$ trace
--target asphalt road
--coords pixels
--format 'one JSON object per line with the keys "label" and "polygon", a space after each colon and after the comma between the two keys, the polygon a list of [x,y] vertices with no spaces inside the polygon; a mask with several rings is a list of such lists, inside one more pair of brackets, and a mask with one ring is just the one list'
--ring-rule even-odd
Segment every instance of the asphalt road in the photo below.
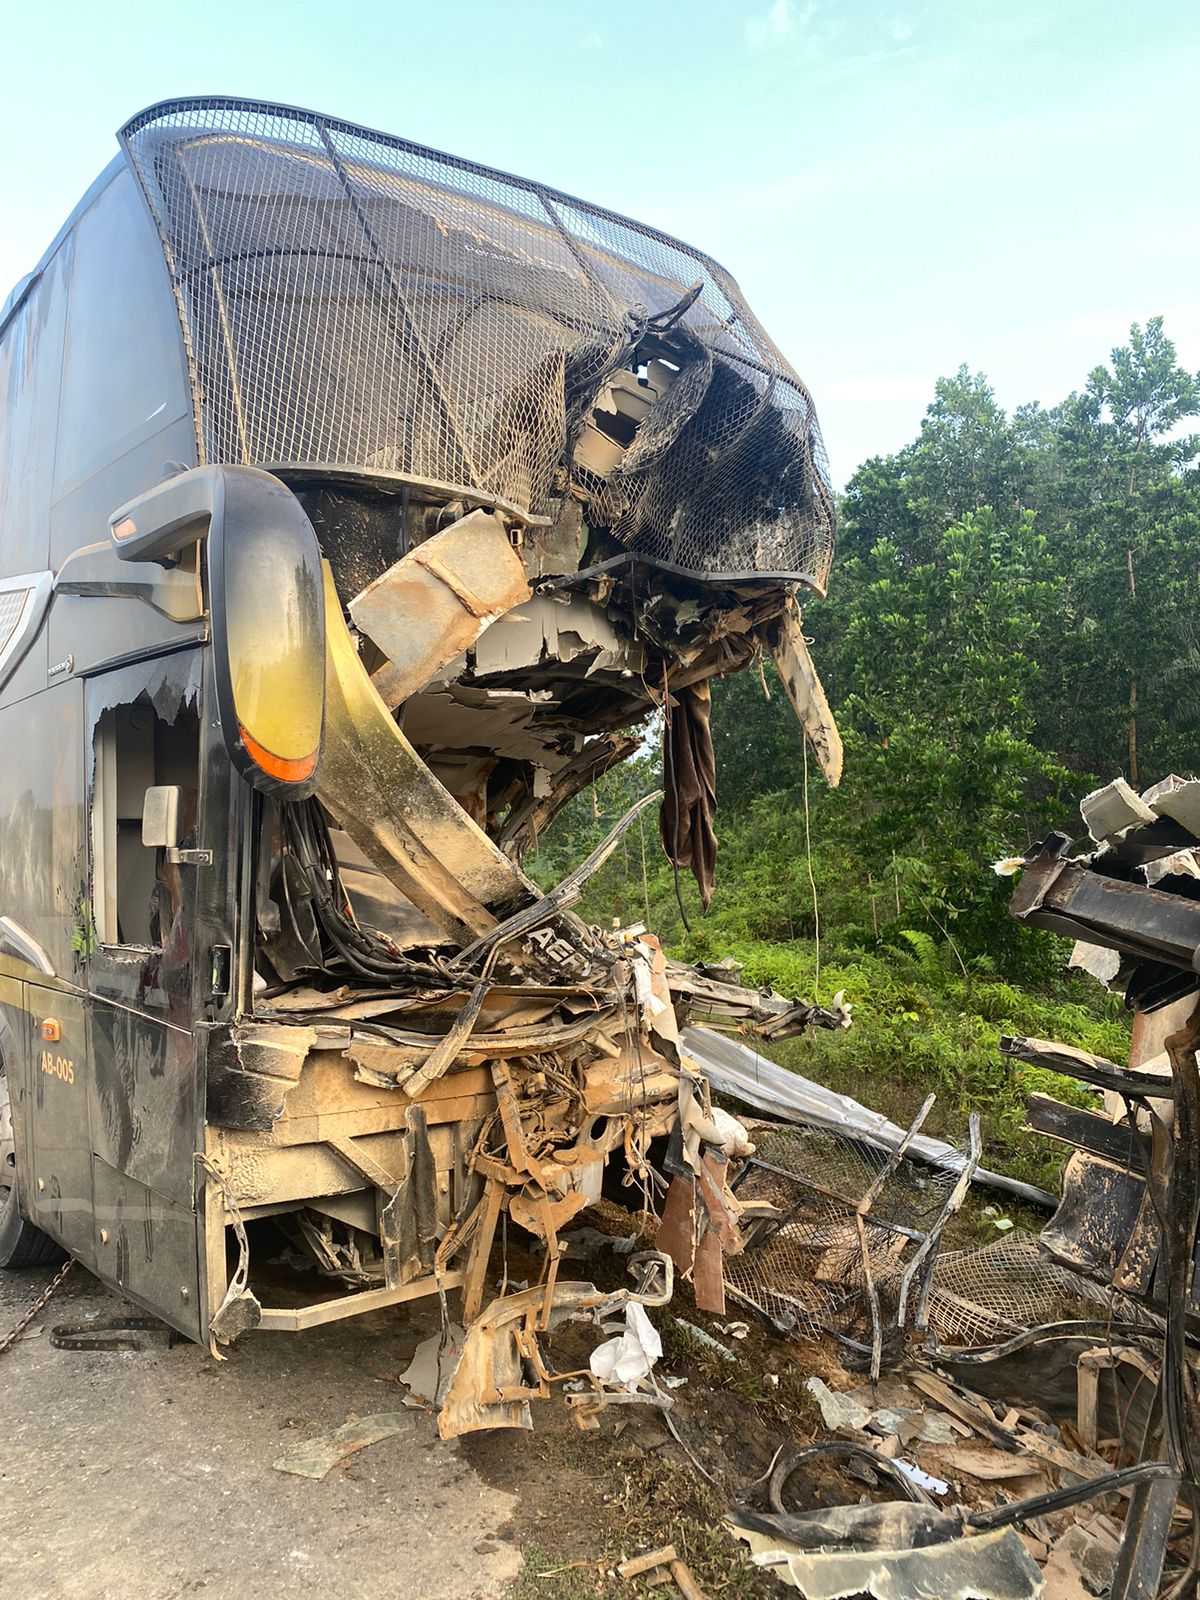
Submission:
{"label": "asphalt road", "polygon": [[[66,1352],[50,1346],[50,1328],[95,1313],[104,1318],[130,1308],[76,1266],[31,1331],[0,1357],[0,1593],[8,1600],[167,1600],[209,1592],[226,1600],[272,1600],[321,1593],[332,1600],[439,1599],[492,1600],[520,1570],[520,1553],[502,1537],[515,1497],[484,1485],[453,1442],[439,1441],[432,1417],[414,1411],[407,1431],[357,1452],[320,1482],[284,1474],[271,1464],[296,1441],[337,1428],[350,1417],[401,1409],[399,1388],[372,1375],[402,1370],[415,1344],[437,1325],[432,1310],[382,1312],[301,1335],[249,1334],[219,1363],[198,1347],[151,1335],[143,1352]],[[0,1271],[0,1336],[7,1332],[54,1273]]]}

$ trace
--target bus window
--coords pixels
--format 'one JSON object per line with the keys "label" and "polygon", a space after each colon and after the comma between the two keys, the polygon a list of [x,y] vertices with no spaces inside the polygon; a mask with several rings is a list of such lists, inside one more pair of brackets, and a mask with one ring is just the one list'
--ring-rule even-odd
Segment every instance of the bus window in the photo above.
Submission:
{"label": "bus window", "polygon": [[0,524],[4,539],[4,572],[17,573],[44,569],[48,563],[52,471],[73,241],[65,240],[0,331]]}
{"label": "bus window", "polygon": [[121,174],[97,199],[77,224],[68,314],[56,460],[56,500],[92,474],[175,421],[188,401],[179,324],[161,250],[131,178]]}
{"label": "bus window", "polygon": [[104,711],[97,724],[95,738],[95,774],[92,799],[93,895],[97,937],[101,944],[160,949],[169,946],[181,906],[180,867],[168,858],[171,852],[142,844],[142,819],[146,789],[161,785],[177,786],[183,791],[182,820],[185,840],[195,833],[199,786],[199,720],[194,710],[183,706],[170,722],[159,715],[147,694],[132,703]]}

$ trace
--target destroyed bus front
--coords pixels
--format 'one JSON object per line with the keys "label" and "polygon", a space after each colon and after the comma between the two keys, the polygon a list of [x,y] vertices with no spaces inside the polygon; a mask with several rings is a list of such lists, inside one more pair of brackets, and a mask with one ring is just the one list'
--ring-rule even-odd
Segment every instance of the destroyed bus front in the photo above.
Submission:
{"label": "destroyed bus front", "polygon": [[[695,1170],[722,1138],[678,1040],[684,1015],[716,1013],[783,1032],[806,1025],[812,1009],[670,966],[648,932],[588,929],[569,909],[599,853],[547,896],[520,869],[522,855],[567,801],[640,746],[637,724],[666,713],[662,846],[710,894],[715,847],[708,682],[769,650],[828,777],[837,782],[841,749],[801,634],[797,590],[823,591],[832,550],[832,500],[811,399],[718,266],[675,240],[549,189],[306,112],[227,99],[154,106],[122,130],[125,158],[147,204],[126,244],[155,249],[181,337],[193,439],[108,502],[109,545],[75,553],[75,596],[142,601],[191,583],[209,630],[191,681],[165,660],[146,712],[164,749],[184,726],[197,741],[191,781],[150,760],[137,798],[152,893],[161,897],[198,977],[171,1017],[195,1066],[170,1155],[135,1160],[145,1199],[120,1208],[125,1247],[104,1274],[194,1336],[226,1343],[247,1327],[296,1328],[460,1286],[467,1326],[484,1306],[489,1248],[502,1216],[533,1235],[546,1260],[539,1326],[573,1297],[556,1279],[559,1230],[613,1181],[656,1204],[663,1188],[649,1146],[672,1135],[673,1162]],[[183,1189],[197,1212],[197,1294],[179,1301],[174,1260],[137,1263],[131,1222],[163,1198],[156,1174],[168,1165],[177,1259],[187,1255]],[[329,1299],[255,1280],[254,1224],[264,1219],[340,1291]],[[86,967],[110,942],[84,915],[75,957]],[[115,741],[137,707],[106,699]],[[647,1262],[640,1292],[662,1293]],[[124,1064],[140,1094],[135,1046]]]}

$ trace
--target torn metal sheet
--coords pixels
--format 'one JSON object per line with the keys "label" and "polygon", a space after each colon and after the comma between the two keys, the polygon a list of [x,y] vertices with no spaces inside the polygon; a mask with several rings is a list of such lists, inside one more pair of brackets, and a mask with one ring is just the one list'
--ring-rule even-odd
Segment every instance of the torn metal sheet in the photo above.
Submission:
{"label": "torn metal sheet", "polygon": [[436,672],[475,643],[488,625],[530,596],[523,563],[513,546],[502,516],[476,509],[410,551],[348,603],[352,620],[388,658],[373,680],[384,704],[392,711],[428,682]]}
{"label": "torn metal sheet", "polygon": [[621,637],[604,607],[578,593],[538,594],[522,602],[479,640],[475,654],[475,674],[482,679],[522,670],[550,660],[565,665],[584,657],[589,673],[602,665],[631,671],[645,670],[644,648]]}
{"label": "torn metal sheet", "polygon": [[462,1354],[466,1336],[464,1330],[456,1324],[451,1323],[419,1344],[410,1363],[400,1375],[400,1381],[407,1384],[413,1396],[432,1405],[440,1405],[445,1398],[449,1385]]}
{"label": "torn metal sheet", "polygon": [[368,676],[345,625],[332,576],[326,566],[326,618],[328,658],[325,746],[318,794],[378,869],[426,914],[452,934],[476,938],[521,903],[534,898],[533,888],[441,787],[396,726]]}
{"label": "torn metal sheet", "polygon": [[303,1064],[318,1040],[315,1028],[244,1019],[208,1051],[207,1096],[209,1117],[224,1126],[251,1129],[269,1129],[277,1120],[287,1096],[299,1080]]}
{"label": "torn metal sheet", "polygon": [[811,1600],[846,1600],[866,1594],[877,1600],[1038,1600],[1045,1588],[1042,1575],[1015,1529],[969,1536],[917,1549],[878,1550],[869,1553],[789,1551],[785,1542],[771,1543],[772,1536],[737,1527],[736,1534],[752,1547],[754,1562]]}
{"label": "torn metal sheet", "polygon": [[843,765],[843,744],[823,687],[811,658],[803,631],[799,607],[792,600],[774,625],[770,637],[771,652],[789,700],[829,785],[835,788],[840,782]]}
{"label": "torn metal sheet", "polygon": [[[833,1129],[886,1150],[894,1150],[904,1141],[905,1131],[880,1114],[768,1060],[744,1044],[701,1027],[689,1026],[681,1034],[683,1048],[714,1088],[772,1116]],[[1027,1202],[1047,1209],[1056,1206],[1055,1197],[1036,1187],[979,1166],[974,1173],[976,1182],[1011,1193]],[[910,1152],[933,1165],[957,1173],[966,1163],[965,1153],[944,1142],[918,1133],[909,1143]]]}
{"label": "torn metal sheet", "polygon": [[779,1513],[737,1512],[727,1519],[742,1538],[744,1530],[760,1534],[766,1541],[777,1540],[777,1548],[789,1548],[799,1551],[921,1549],[960,1537],[964,1531],[961,1516],[910,1500],[896,1500],[830,1507],[804,1512]]}

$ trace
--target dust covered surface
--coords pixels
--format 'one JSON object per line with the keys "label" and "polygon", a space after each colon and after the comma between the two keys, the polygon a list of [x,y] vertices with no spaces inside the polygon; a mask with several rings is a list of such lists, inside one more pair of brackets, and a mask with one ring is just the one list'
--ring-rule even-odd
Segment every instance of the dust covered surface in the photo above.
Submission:
{"label": "dust covered surface", "polygon": [[[486,1485],[514,1497],[510,1521],[503,1533],[521,1549],[526,1567],[508,1592],[514,1600],[664,1593],[615,1574],[616,1564],[628,1557],[672,1543],[707,1595],[738,1599],[787,1593],[771,1574],[755,1569],[722,1521],[734,1504],[767,1508],[766,1484],[773,1458],[781,1445],[791,1449],[825,1433],[805,1381],[814,1375],[839,1388],[861,1381],[843,1370],[831,1342],[785,1341],[774,1337],[732,1305],[724,1318],[696,1310],[688,1284],[678,1283],[672,1305],[652,1313],[665,1352],[655,1375],[687,1381],[671,1390],[671,1416],[686,1449],[672,1437],[657,1407],[620,1405],[601,1412],[599,1431],[581,1432],[560,1399],[534,1408],[534,1431],[502,1430],[472,1434],[459,1441],[463,1458]],[[585,1366],[597,1335],[588,1325],[569,1323],[546,1341],[548,1356],[560,1372]],[[813,1507],[844,1502],[847,1482],[833,1465],[822,1465],[803,1482]],[[622,1258],[603,1252],[585,1264],[586,1275],[601,1285],[621,1283]],[[734,1354],[728,1362],[676,1323],[677,1317],[712,1335]],[[510,1251],[509,1271],[518,1278],[537,1271],[537,1261]],[[605,1206],[602,1218],[589,1213],[586,1220],[620,1232],[617,1208]],[[745,1322],[745,1337],[730,1336],[722,1329]],[[696,1462],[716,1481],[707,1483]]]}

